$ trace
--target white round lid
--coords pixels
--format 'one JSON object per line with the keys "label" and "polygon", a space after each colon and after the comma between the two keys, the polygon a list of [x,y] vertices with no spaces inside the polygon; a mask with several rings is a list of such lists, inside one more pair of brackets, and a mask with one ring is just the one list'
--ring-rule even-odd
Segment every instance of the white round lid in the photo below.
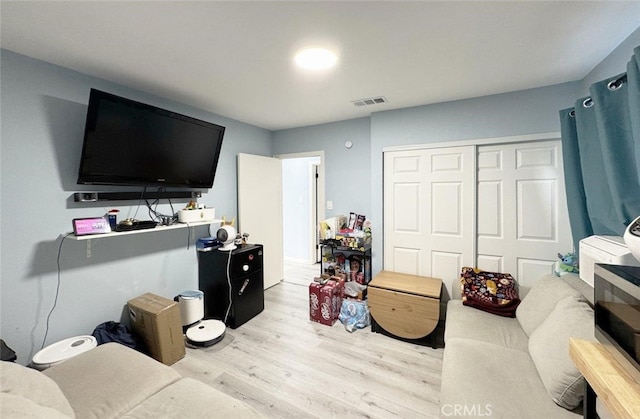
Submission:
{"label": "white round lid", "polygon": [[187,339],[193,342],[207,342],[215,339],[221,336],[225,333],[226,327],[222,321],[218,320],[204,320],[199,323],[187,329],[186,334]]}
{"label": "white round lid", "polygon": [[62,361],[68,359],[97,346],[97,341],[94,336],[87,335],[83,335],[69,338],[52,344],[35,354],[32,360],[34,364],[50,364]]}
{"label": "white round lid", "polygon": [[188,290],[180,293],[179,296],[180,297],[184,299],[203,299],[204,295],[203,291],[197,290]]}

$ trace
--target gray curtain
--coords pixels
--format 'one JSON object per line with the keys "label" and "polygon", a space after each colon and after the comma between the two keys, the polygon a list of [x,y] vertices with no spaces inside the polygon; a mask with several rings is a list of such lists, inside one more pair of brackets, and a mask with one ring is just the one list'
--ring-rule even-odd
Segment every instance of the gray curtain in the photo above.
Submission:
{"label": "gray curtain", "polygon": [[622,235],[628,223],[640,215],[640,47],[636,47],[627,67],[627,72],[593,84],[589,90],[590,96],[576,100],[574,108],[560,110],[561,129],[568,209],[575,249],[577,252],[579,239],[592,235]]}

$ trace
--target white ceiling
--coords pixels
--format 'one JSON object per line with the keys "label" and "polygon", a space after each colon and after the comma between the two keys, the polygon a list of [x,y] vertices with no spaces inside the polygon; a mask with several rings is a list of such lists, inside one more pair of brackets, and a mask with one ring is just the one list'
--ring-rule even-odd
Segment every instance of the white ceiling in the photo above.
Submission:
{"label": "white ceiling", "polygon": [[[640,25],[640,1],[501,1],[497,2],[427,1],[353,2],[331,1],[205,1],[183,2],[153,1],[140,2],[126,1],[1,1],[1,46],[3,48],[272,130],[317,124],[365,116],[373,112],[514,91],[582,79]],[[293,68],[293,54],[304,46],[328,46],[340,56],[337,68],[313,74]],[[356,108],[351,101],[383,95],[389,103]]]}

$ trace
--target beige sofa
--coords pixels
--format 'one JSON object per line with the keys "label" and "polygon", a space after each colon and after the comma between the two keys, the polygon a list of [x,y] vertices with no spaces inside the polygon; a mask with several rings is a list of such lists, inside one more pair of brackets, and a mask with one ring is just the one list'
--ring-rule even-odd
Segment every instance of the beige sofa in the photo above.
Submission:
{"label": "beige sofa", "polygon": [[197,380],[182,377],[173,369],[148,357],[117,343],[107,343],[40,372],[17,364],[2,361],[0,368],[0,418],[23,417],[64,418],[175,418],[214,417],[253,418],[261,416],[251,407],[242,401],[233,398]]}
{"label": "beige sofa", "polygon": [[582,295],[563,280],[553,275],[542,276],[523,299],[516,311],[516,318],[501,317],[463,305],[460,299],[448,301],[447,307],[440,406],[440,417],[479,417],[532,419],[579,418],[584,390],[584,380],[569,357],[569,337],[594,340],[594,328],[593,311]]}

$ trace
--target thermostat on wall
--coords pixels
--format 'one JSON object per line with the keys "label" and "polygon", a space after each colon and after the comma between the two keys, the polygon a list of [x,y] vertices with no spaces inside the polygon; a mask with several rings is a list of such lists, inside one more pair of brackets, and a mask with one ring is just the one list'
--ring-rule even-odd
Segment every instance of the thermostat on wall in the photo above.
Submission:
{"label": "thermostat on wall", "polygon": [[111,228],[109,223],[107,219],[103,217],[94,217],[92,218],[77,218],[72,220],[73,227],[74,233],[77,236],[96,234],[107,233],[111,232]]}

